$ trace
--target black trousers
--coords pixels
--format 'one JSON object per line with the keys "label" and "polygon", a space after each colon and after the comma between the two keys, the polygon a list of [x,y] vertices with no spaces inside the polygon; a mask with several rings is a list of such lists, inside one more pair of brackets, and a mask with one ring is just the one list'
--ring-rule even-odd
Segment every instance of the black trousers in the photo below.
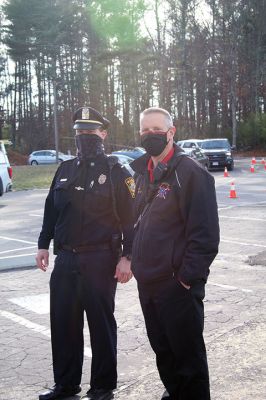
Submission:
{"label": "black trousers", "polygon": [[61,250],[56,258],[50,281],[50,310],[53,365],[55,383],[65,386],[79,385],[81,381],[84,345],[83,337],[84,311],[86,312],[90,335],[92,353],[91,372],[91,378],[90,382],[91,388],[115,389],[117,382],[117,328],[114,316],[114,302],[117,282],[114,278],[115,269],[118,259],[111,251],[105,250],[76,254]]}
{"label": "black trousers", "polygon": [[169,393],[172,400],[210,400],[209,379],[206,352],[203,336],[204,318],[203,300],[205,293],[205,286],[204,282],[198,282],[189,290],[185,289],[174,277],[167,280],[146,284],[142,284],[138,283],[139,295],[146,325],[147,332],[150,343],[156,355],[157,367],[162,381]]}

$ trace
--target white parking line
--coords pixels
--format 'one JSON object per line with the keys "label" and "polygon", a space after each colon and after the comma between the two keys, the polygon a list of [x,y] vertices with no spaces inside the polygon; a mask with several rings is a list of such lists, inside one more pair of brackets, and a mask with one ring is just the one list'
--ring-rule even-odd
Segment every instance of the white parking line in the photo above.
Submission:
{"label": "white parking line", "polygon": [[0,314],[1,316],[13,321],[35,332],[43,334],[45,336],[50,337],[50,329],[45,327],[45,326],[38,324],[35,323],[28,320],[13,313],[5,311],[0,310]]}
{"label": "white parking line", "polygon": [[245,220],[250,221],[261,221],[266,222],[266,219],[258,218],[254,218],[242,217],[244,218],[240,217],[236,217],[228,216],[219,215],[219,218],[232,219],[241,220],[241,221]]}
{"label": "white parking line", "polygon": [[207,285],[208,284],[210,284],[210,285],[219,287],[223,288],[227,290],[239,290],[247,293],[251,293],[254,291],[252,290],[239,288],[235,286],[233,286],[221,284],[216,283],[208,281]]}
{"label": "white parking line", "polygon": [[35,253],[30,253],[18,255],[8,256],[0,257],[0,260],[7,259],[16,258],[30,256],[34,256],[36,255],[36,251]]}
{"label": "white parking line", "polygon": [[18,297],[7,299],[11,302],[21,307],[37,314],[42,315],[49,314],[50,308],[50,298],[49,293],[41,293],[43,294],[32,295],[20,297]]}
{"label": "white parking line", "polygon": [[33,244],[33,245],[37,243],[35,242],[22,240],[20,239],[13,238],[2,236],[0,236],[0,239],[8,240],[12,241],[16,241],[22,243]]}
{"label": "white parking line", "polygon": [[237,206],[233,205],[230,206],[224,205],[224,207],[219,207],[218,210],[219,212],[223,210],[226,210],[231,209]]}
{"label": "white parking line", "polygon": [[[261,191],[263,190],[253,190],[252,193],[248,192],[243,192],[239,190],[237,190],[237,192],[238,198],[243,195],[251,196],[252,195],[256,195],[256,196],[260,195],[264,195],[264,196],[266,195],[266,191],[265,190]],[[216,190],[216,193],[219,194],[227,194],[229,198],[229,195],[230,187],[228,191],[226,191]]]}
{"label": "white parking line", "polygon": [[42,214],[29,214],[29,216],[36,217],[41,217],[44,215]]}
{"label": "white parking line", "polygon": [[[37,333],[40,333],[45,336],[50,338],[50,329],[45,327],[45,326],[38,324],[37,324],[17,315],[13,313],[1,310],[0,309],[0,314],[1,316],[21,325]],[[91,349],[92,348],[86,347],[84,349],[84,355],[89,358],[91,358],[92,354]]]}
{"label": "white parking line", "polygon": [[228,239],[230,240],[221,239],[220,241],[225,243],[236,244],[242,245],[245,246],[252,246],[257,247],[266,248],[266,245],[259,244],[253,243],[241,242],[234,240],[232,240]]}
{"label": "white parking line", "polygon": [[30,246],[19,248],[8,250],[7,250],[0,252],[0,254],[4,254],[13,252],[18,251],[29,249],[35,248],[38,246],[36,245],[34,246]]}

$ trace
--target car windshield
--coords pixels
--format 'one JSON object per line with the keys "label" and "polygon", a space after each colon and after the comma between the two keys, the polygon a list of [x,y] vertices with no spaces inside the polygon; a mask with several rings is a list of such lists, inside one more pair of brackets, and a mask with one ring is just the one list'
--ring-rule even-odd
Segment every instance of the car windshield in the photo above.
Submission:
{"label": "car windshield", "polygon": [[219,149],[230,148],[230,146],[227,140],[211,140],[209,141],[205,141],[201,143],[201,148],[204,149]]}

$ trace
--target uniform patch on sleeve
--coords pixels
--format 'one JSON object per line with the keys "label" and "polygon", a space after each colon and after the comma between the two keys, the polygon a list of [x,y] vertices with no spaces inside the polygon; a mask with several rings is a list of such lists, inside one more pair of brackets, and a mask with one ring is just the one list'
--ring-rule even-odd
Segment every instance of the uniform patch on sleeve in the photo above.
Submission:
{"label": "uniform patch on sleeve", "polygon": [[135,198],[135,182],[133,178],[132,177],[128,177],[125,181],[125,182],[132,197],[133,198]]}

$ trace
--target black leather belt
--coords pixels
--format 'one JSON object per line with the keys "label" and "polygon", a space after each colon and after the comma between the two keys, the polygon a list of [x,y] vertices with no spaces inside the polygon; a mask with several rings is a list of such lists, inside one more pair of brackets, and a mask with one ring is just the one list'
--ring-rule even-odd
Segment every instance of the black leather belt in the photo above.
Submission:
{"label": "black leather belt", "polygon": [[111,244],[107,242],[105,243],[97,244],[85,245],[77,246],[73,247],[68,245],[59,245],[59,249],[61,249],[73,252],[74,253],[80,253],[92,251],[101,250],[107,250],[111,249]]}

